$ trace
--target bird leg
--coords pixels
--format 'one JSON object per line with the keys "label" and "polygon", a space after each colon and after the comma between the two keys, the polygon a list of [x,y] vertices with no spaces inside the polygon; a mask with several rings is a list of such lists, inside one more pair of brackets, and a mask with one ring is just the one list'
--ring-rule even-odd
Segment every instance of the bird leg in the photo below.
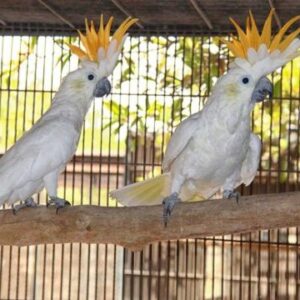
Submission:
{"label": "bird leg", "polygon": [[224,190],[223,193],[223,198],[226,199],[230,199],[234,198],[238,204],[239,201],[240,195],[240,193],[239,192],[232,190]]}
{"label": "bird leg", "polygon": [[164,198],[162,203],[163,205],[163,218],[165,227],[166,227],[169,219],[171,215],[171,213],[176,203],[180,201],[180,199],[178,193],[175,192],[169,196]]}
{"label": "bird leg", "polygon": [[33,198],[29,198],[25,200],[24,203],[19,204],[14,206],[13,204],[12,206],[12,210],[14,215],[15,214],[16,216],[17,211],[18,211],[23,208],[28,207],[33,207],[33,208],[38,206],[37,203],[34,202]]}
{"label": "bird leg", "polygon": [[50,199],[47,203],[47,208],[50,205],[55,205],[56,207],[56,215],[58,212],[58,210],[67,206],[70,206],[71,205],[70,202],[62,198],[51,196],[50,195]]}

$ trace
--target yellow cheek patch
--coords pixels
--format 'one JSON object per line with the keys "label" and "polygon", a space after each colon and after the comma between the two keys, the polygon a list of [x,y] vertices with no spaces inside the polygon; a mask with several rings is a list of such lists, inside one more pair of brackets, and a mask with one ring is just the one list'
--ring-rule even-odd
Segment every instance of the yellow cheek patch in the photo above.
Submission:
{"label": "yellow cheek patch", "polygon": [[236,83],[231,83],[233,84],[228,84],[225,89],[225,93],[227,96],[235,98],[238,92]]}
{"label": "yellow cheek patch", "polygon": [[84,90],[85,88],[85,82],[81,79],[75,79],[77,80],[73,80],[71,84],[73,89],[76,90]]}

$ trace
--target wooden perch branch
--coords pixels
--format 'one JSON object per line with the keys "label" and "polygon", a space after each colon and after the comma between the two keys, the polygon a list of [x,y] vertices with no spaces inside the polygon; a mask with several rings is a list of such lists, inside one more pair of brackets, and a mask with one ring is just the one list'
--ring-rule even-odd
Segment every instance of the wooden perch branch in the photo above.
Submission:
{"label": "wooden perch branch", "polygon": [[122,208],[107,208],[95,206],[75,206],[62,209],[57,216],[54,208],[48,208],[44,207],[23,209],[17,215],[13,215],[11,210],[0,211],[0,245],[28,245],[46,243],[68,243],[72,242],[95,243],[109,243],[121,245],[133,250],[141,249],[147,244],[158,241],[241,233],[257,230],[296,226],[300,226],[300,192],[261,195],[242,197],[238,204],[233,200],[211,200],[194,203],[181,203],[176,206],[167,228],[164,227],[162,220],[162,206]]}

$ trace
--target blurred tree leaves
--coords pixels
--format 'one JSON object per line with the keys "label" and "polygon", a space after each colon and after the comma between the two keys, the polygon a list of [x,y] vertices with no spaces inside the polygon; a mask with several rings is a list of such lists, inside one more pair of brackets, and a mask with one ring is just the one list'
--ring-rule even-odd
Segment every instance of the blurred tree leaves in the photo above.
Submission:
{"label": "blurred tree leaves", "polygon": [[[97,117],[94,122],[90,113],[87,117],[85,142],[80,141],[79,151],[88,151],[93,139],[95,149],[101,148],[99,137],[109,134],[111,138],[109,142],[105,139],[102,150],[104,154],[109,151],[125,153],[127,135],[133,132],[139,136],[154,135],[156,146],[166,145],[172,131],[182,119],[202,108],[217,78],[225,72],[229,63],[227,50],[218,37],[198,36],[171,36],[133,37],[125,45],[123,54],[113,76],[113,93],[110,99],[105,99],[99,104],[95,104],[93,108],[99,117],[102,113],[101,120]],[[283,183],[287,180],[287,170],[295,173],[299,168],[299,128],[300,60],[296,59],[281,70],[274,72],[272,78],[274,85],[274,100],[257,105],[253,113],[253,130],[262,137],[263,145],[262,161],[261,166],[263,170],[273,169],[272,177],[276,178],[278,172]],[[35,87],[32,77],[31,82],[24,84],[27,78],[19,78],[23,66],[28,63],[30,71],[36,71],[34,56],[39,55],[41,39],[33,36],[26,39],[19,38],[21,43],[19,51],[14,50],[14,54],[9,61],[2,59],[0,111],[0,136],[1,150],[4,151],[4,139],[9,146],[14,142],[15,136],[20,136],[42,113],[45,100],[45,107],[49,106],[52,94],[48,91],[37,93],[10,91],[24,85],[26,90]],[[58,74],[69,71],[69,62],[73,59],[66,43],[79,44],[78,38],[72,37],[55,37],[53,50],[54,66],[59,68]],[[45,72],[49,72],[48,64]],[[42,77],[36,81],[43,81]],[[5,133],[9,129],[10,134]]]}

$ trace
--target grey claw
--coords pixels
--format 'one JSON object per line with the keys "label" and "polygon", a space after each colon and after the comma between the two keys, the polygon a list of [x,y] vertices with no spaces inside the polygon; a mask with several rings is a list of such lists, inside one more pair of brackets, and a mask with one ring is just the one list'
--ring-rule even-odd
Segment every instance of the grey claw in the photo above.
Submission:
{"label": "grey claw", "polygon": [[71,205],[69,201],[65,200],[65,202],[63,206],[56,206],[56,214],[58,214],[59,209],[66,207],[66,206],[70,206]]}
{"label": "grey claw", "polygon": [[167,227],[167,224],[169,219],[171,215],[171,213],[175,205],[179,200],[180,202],[179,196],[178,198],[178,193],[174,193],[169,196],[163,199],[163,203],[162,201],[163,207],[163,216],[164,226]]}
{"label": "grey claw", "polygon": [[17,212],[18,211],[23,208],[28,207],[34,208],[38,206],[37,203],[34,202],[33,198],[29,198],[25,200],[24,203],[14,206],[13,204],[12,209],[12,211],[15,216]]}
{"label": "grey claw", "polygon": [[47,207],[49,207],[51,205],[55,205],[56,207],[56,214],[58,214],[59,209],[63,208],[67,206],[70,206],[71,205],[70,202],[64,199],[57,197],[50,197],[50,199],[47,203]]}
{"label": "grey claw", "polygon": [[223,198],[228,199],[236,198],[235,199],[237,204],[239,202],[240,194],[239,192],[231,190],[224,190],[223,194]]}

